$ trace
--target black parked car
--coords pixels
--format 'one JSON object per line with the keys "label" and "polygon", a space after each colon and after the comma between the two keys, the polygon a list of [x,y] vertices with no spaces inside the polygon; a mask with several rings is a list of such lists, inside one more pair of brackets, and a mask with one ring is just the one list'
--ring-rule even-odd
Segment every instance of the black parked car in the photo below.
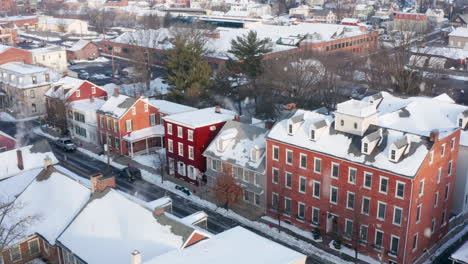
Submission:
{"label": "black parked car", "polygon": [[133,167],[126,167],[119,171],[119,177],[125,178],[126,179],[130,182],[132,182],[136,180],[140,180],[142,179],[141,175],[141,171],[137,168]]}

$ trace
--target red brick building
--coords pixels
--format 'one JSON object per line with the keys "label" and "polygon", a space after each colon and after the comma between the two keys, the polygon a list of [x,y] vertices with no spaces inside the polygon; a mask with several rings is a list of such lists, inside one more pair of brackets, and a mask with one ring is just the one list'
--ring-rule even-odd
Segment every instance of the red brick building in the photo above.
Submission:
{"label": "red brick building", "polygon": [[128,0],[107,0],[105,3],[106,6],[128,6]]}
{"label": "red brick building", "polygon": [[32,56],[31,52],[21,49],[13,47],[0,44],[0,64],[3,64],[11,62],[22,62],[26,64],[32,64]]}
{"label": "red brick building", "polygon": [[168,116],[164,118],[165,138],[166,153],[169,171],[169,173],[179,178],[198,186],[202,182],[206,182],[206,178],[203,174],[206,170],[206,159],[203,155],[204,151],[222,128],[226,121],[235,119],[236,115],[234,112],[216,107],[211,107],[194,111]]}
{"label": "red brick building", "polygon": [[8,27],[12,28],[16,27],[27,30],[35,30],[37,26],[38,21],[39,21],[37,16],[8,16],[6,17],[0,17],[0,24],[5,25]]}
{"label": "red brick building", "polygon": [[67,56],[67,60],[85,60],[89,58],[95,58],[99,56],[99,46],[95,43],[91,41],[83,40],[79,40],[79,41],[75,43],[72,47],[66,50]]}
{"label": "red brick building", "polygon": [[16,144],[16,139],[5,133],[1,131],[0,132],[0,152],[2,152],[14,149]]}
{"label": "red brick building", "polygon": [[[418,109],[410,112],[391,98],[378,97],[363,102],[351,100],[338,105],[333,115],[324,109],[313,111],[298,110],[292,117],[276,124],[267,137],[267,214],[272,218],[298,227],[307,231],[319,230],[327,246],[331,239],[342,241],[345,246],[358,249],[360,253],[378,260],[383,255],[382,263],[413,263],[418,258],[447,232],[455,176],[460,130],[456,125],[438,132],[437,121],[428,127],[427,120],[417,118]],[[437,102],[428,99],[427,104],[418,106],[424,109]]]}
{"label": "red brick building", "polygon": [[101,108],[97,111],[98,127],[98,136],[101,145],[108,144],[109,150],[115,154],[132,156],[141,152],[147,153],[153,148],[159,148],[164,146],[164,127],[162,124],[162,117],[173,114],[194,110],[194,108],[162,100],[151,100],[145,97],[135,96],[137,97],[130,97],[119,93],[117,88],[113,94]]}

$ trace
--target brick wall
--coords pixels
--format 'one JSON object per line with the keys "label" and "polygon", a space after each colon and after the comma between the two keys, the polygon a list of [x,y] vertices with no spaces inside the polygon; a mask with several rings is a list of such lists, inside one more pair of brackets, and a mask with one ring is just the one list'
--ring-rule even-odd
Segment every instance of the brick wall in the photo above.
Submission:
{"label": "brick wall", "polygon": [[21,49],[15,48],[11,48],[6,51],[0,54],[0,64],[2,64],[12,62],[22,62],[28,64],[32,64],[32,54],[29,52]]}
{"label": "brick wall", "polygon": [[[3,262],[5,264],[23,264],[34,259],[39,258],[49,261],[46,263],[55,264],[59,264],[58,258],[58,254],[57,247],[53,247],[48,244],[45,240],[38,236],[34,236],[30,238],[19,244],[21,252],[21,259],[17,261],[13,262],[10,254],[10,250],[6,250],[2,252]],[[39,244],[39,252],[35,254],[31,254],[29,245],[29,241],[37,240]]]}

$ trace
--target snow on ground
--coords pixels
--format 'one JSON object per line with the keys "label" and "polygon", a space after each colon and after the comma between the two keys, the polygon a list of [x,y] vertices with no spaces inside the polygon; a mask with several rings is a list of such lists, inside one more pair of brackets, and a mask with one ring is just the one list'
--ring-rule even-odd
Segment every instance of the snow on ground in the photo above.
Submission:
{"label": "snow on ground", "polygon": [[55,137],[49,134],[42,131],[41,128],[42,127],[36,127],[33,129],[33,133],[35,133],[35,134],[43,136],[53,140],[57,140],[60,138],[56,137]]}
{"label": "snow on ground", "polygon": [[96,62],[102,63],[109,62],[109,59],[108,59],[104,57],[99,57],[93,60],[74,60],[75,63],[98,63]]}
{"label": "snow on ground", "polygon": [[112,83],[104,85],[103,87],[109,94],[113,94],[114,88],[119,88],[121,94],[124,94],[130,96],[135,96],[136,93],[139,93],[144,96],[150,96],[161,95],[167,94],[169,86],[165,83],[162,78],[157,78],[152,80],[150,84],[150,90],[146,89],[146,83],[141,83],[125,84],[119,85]]}
{"label": "snow on ground", "polygon": [[[334,243],[333,239],[329,244],[329,247],[334,250],[345,254],[354,258],[355,257],[355,253],[354,249],[349,248],[343,245],[342,246],[340,249],[336,249],[333,245],[333,241]],[[370,264],[379,264],[382,262],[377,261],[370,257],[362,254],[360,253],[358,253],[358,258],[361,260],[366,262]]]}
{"label": "snow on ground", "polygon": [[34,34],[25,33],[24,31],[21,31],[19,32],[20,36],[24,36],[38,39],[42,40],[51,41],[60,41],[61,39],[62,38],[49,36],[48,37],[44,36],[42,36]]}
{"label": "snow on ground", "polygon": [[10,122],[14,122],[17,120],[14,117],[9,114],[5,112],[0,112],[0,121]]}
{"label": "snow on ground", "polygon": [[[88,150],[84,148],[80,147],[78,147],[77,150],[88,156],[101,161],[107,163],[107,156],[105,155],[99,155]],[[122,169],[126,167],[125,165],[122,165],[113,161],[111,156],[110,161],[111,166],[116,167],[114,168]]]}
{"label": "snow on ground", "polygon": [[143,165],[154,168],[159,168],[159,164],[160,164],[158,155],[156,154],[150,154],[148,155],[142,155],[134,156],[133,160]]}
{"label": "snow on ground", "polygon": [[425,264],[431,264],[433,260],[441,254],[448,248],[468,232],[468,224],[467,226],[464,222],[459,225],[465,225],[465,227],[459,232],[455,234],[452,234],[453,230],[457,227],[452,228],[452,232],[447,233],[446,236],[451,236],[451,238],[438,248],[434,253],[431,258],[427,259],[424,263]]}
{"label": "snow on ground", "polygon": [[[300,229],[295,226],[289,224],[285,222],[281,221],[281,227],[285,228],[295,233],[304,237],[315,241],[316,242],[322,242],[322,238],[317,240],[313,238],[312,232],[310,232]],[[276,219],[274,219],[268,216],[263,216],[262,219],[273,224],[278,224],[278,220]]]}

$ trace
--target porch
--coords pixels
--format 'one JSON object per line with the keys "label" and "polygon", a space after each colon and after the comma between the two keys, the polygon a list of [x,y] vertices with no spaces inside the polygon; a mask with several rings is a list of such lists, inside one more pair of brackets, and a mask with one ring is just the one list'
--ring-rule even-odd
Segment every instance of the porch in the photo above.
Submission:
{"label": "porch", "polygon": [[160,125],[157,125],[131,132],[123,137],[122,136],[122,140],[125,141],[128,153],[128,155],[132,158],[136,155],[148,154],[154,152],[160,148],[164,147],[164,126]]}

